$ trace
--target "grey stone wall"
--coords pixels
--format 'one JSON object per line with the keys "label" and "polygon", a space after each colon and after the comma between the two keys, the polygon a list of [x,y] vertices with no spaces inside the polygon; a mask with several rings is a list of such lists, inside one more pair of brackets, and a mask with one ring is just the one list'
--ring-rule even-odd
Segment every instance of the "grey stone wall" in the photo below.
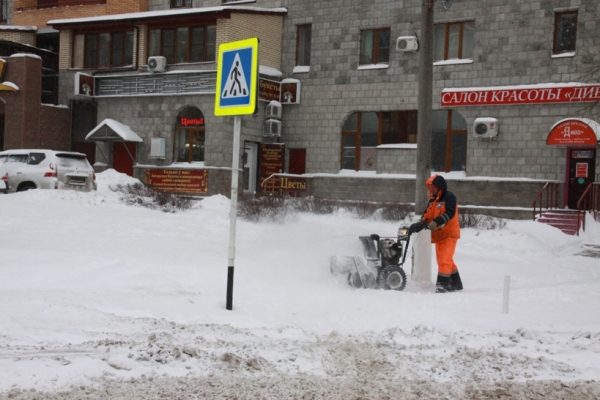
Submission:
{"label": "grey stone wall", "polygon": [[[417,109],[418,53],[405,53],[391,50],[388,69],[359,70],[360,29],[390,27],[392,40],[401,35],[418,35],[421,0],[382,0],[362,1],[334,0],[326,2],[315,0],[287,0],[282,2],[289,12],[284,27],[283,74],[302,80],[302,105],[284,106],[285,135],[284,140],[290,147],[307,147],[307,172],[337,172],[340,167],[340,131],[345,117],[353,111],[379,111]],[[600,76],[590,75],[591,70],[600,63],[600,24],[596,23],[600,15],[600,3],[596,0],[509,0],[501,2],[494,0],[465,0],[454,3],[450,10],[444,12],[438,3],[435,7],[435,22],[475,20],[475,43],[473,64],[434,65],[433,109],[440,109],[440,91],[445,88],[534,84],[546,82],[599,82]],[[545,139],[552,125],[566,116],[600,118],[600,109],[591,110],[583,104],[567,105],[548,105],[463,108],[456,109],[466,120],[469,131],[467,147],[467,176],[524,177],[539,179],[563,179],[565,172],[566,161],[563,149],[545,146]],[[574,57],[552,58],[552,48],[555,10],[578,8],[577,52]],[[296,24],[312,23],[312,46],[310,71],[306,73],[293,73],[296,43]],[[499,121],[500,133],[497,139],[490,141],[474,140],[471,133],[473,119],[482,116],[496,117]],[[383,171],[388,172],[389,164],[384,163]],[[395,172],[415,172],[410,169]]]}

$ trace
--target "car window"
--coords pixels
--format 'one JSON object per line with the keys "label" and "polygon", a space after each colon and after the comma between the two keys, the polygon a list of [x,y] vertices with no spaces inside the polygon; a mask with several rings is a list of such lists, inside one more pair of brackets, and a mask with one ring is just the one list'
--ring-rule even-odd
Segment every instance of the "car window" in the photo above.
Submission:
{"label": "car window", "polygon": [[8,156],[7,162],[12,162],[27,163],[28,157],[28,155],[26,154],[12,154]]}
{"label": "car window", "polygon": [[0,164],[4,163],[4,161],[5,163],[8,157],[8,155],[0,155]]}
{"label": "car window", "polygon": [[27,161],[27,164],[32,165],[37,165],[41,163],[46,157],[44,153],[33,153],[33,152],[29,154],[29,157]]}
{"label": "car window", "polygon": [[83,155],[61,154],[57,154],[57,162],[59,167],[82,168],[90,168],[90,164],[88,163],[87,158]]}

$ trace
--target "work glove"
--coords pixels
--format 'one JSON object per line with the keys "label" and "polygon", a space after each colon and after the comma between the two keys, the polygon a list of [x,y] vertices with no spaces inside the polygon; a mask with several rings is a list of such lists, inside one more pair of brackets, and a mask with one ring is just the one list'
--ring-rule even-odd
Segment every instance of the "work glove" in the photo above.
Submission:
{"label": "work glove", "polygon": [[410,225],[409,228],[409,232],[412,233],[417,233],[424,229],[426,226],[427,228],[427,222],[423,220],[419,221]]}
{"label": "work glove", "polygon": [[438,229],[438,224],[434,221],[436,220],[431,220],[433,221],[429,222],[428,227],[431,231],[433,231],[437,229]]}

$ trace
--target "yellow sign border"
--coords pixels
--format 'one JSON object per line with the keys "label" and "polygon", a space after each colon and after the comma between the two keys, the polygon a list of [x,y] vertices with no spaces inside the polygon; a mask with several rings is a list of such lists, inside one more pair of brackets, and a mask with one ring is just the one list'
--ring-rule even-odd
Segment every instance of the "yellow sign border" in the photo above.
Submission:
{"label": "yellow sign border", "polygon": [[[258,37],[238,41],[223,43],[219,46],[217,66],[217,72],[215,96],[214,110],[215,116],[225,116],[248,115],[254,114],[256,109],[258,78]],[[222,85],[223,73],[223,53],[233,51],[245,49],[252,48],[251,82],[248,86],[250,91],[249,98],[250,102],[246,105],[226,106],[221,106],[221,96],[220,89]]]}

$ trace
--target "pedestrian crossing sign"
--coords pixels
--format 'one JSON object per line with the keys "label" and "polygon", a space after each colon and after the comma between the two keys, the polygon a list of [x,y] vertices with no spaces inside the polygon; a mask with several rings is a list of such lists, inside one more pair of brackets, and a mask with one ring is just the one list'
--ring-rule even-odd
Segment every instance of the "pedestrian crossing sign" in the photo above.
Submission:
{"label": "pedestrian crossing sign", "polygon": [[223,116],[248,115],[254,113],[256,108],[258,73],[258,38],[251,38],[246,40],[224,43],[219,46],[218,57],[215,102],[215,116]]}

